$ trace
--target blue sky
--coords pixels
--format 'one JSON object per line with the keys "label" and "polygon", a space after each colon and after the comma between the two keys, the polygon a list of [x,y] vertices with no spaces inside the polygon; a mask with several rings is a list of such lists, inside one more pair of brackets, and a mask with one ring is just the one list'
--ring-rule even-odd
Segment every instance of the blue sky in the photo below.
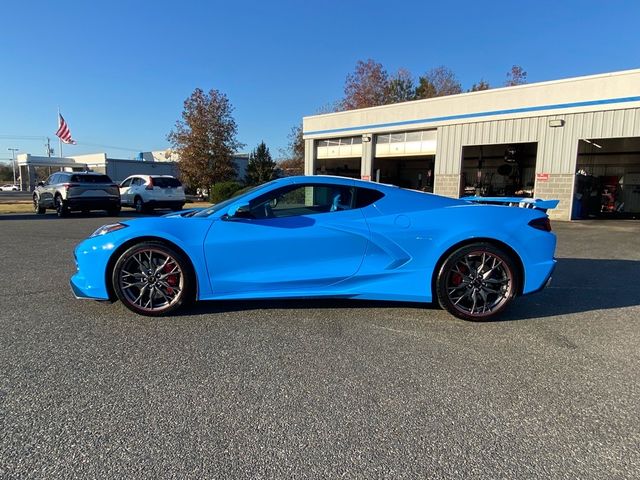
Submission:
{"label": "blue sky", "polygon": [[291,127],[326,104],[341,98],[345,78],[359,59],[374,58],[392,72],[403,66],[416,75],[442,63],[454,70],[465,89],[482,78],[498,87],[513,63],[523,65],[531,82],[640,67],[640,1],[458,1],[454,2],[310,1],[115,1],[10,1],[3,5],[0,38],[0,159],[10,157],[9,147],[36,154],[43,154],[43,139],[6,138],[10,136],[50,137],[56,149],[56,109],[59,104],[79,145],[64,147],[67,154],[107,151],[113,157],[130,158],[136,151],[167,148],[166,135],[179,117],[184,99],[197,87],[225,91],[234,107],[240,138],[248,151],[263,139],[275,155],[286,146]]}

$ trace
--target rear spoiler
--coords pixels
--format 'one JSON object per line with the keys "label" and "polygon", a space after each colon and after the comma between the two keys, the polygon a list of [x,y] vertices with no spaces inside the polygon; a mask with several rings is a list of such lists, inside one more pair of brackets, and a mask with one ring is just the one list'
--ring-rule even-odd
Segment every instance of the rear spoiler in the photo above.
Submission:
{"label": "rear spoiler", "polygon": [[531,208],[541,210],[546,212],[547,210],[556,208],[559,203],[559,200],[547,200],[527,198],[517,197],[480,197],[474,196],[472,197],[465,197],[461,199],[474,203],[494,205],[499,205],[512,206],[524,208]]}

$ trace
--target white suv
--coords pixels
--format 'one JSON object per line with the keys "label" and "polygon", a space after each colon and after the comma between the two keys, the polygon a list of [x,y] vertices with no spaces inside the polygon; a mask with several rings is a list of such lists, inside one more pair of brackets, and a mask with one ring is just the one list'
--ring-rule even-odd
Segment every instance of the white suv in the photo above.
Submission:
{"label": "white suv", "polygon": [[121,204],[124,206],[132,206],[138,213],[149,212],[155,208],[170,208],[175,211],[182,209],[186,200],[184,190],[179,180],[172,176],[165,175],[161,176],[151,175],[133,175],[124,180],[120,185]]}

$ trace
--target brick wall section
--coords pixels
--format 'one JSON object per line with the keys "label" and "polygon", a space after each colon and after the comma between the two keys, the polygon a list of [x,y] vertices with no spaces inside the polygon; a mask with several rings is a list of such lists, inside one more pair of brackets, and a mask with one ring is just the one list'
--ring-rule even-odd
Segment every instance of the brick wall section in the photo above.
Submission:
{"label": "brick wall section", "polygon": [[551,219],[562,220],[570,220],[570,213],[572,201],[572,192],[575,179],[575,175],[571,174],[550,174],[548,181],[541,181],[537,180],[535,186],[535,197],[547,200],[556,199],[561,201],[557,208],[548,212]]}
{"label": "brick wall section", "polygon": [[446,196],[454,198],[458,198],[460,193],[461,174],[436,174],[435,176],[434,193],[440,195]]}

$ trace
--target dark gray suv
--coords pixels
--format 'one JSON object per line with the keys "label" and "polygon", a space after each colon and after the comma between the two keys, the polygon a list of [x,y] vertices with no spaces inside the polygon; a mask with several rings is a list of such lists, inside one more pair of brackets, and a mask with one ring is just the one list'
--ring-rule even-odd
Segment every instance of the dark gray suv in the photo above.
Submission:
{"label": "dark gray suv", "polygon": [[35,212],[39,214],[45,214],[47,209],[55,209],[59,217],[65,216],[71,211],[81,211],[86,213],[92,210],[106,210],[109,215],[114,216],[118,215],[121,208],[119,186],[112,181],[107,175],[91,172],[59,172],[50,176],[46,182],[39,182],[33,193],[33,203]]}

